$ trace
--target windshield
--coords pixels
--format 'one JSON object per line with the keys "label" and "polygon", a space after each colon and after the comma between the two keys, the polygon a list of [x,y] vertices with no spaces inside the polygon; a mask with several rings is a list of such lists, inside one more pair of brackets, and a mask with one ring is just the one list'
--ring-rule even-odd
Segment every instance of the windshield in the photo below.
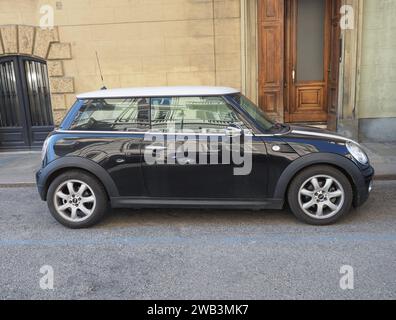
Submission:
{"label": "windshield", "polygon": [[244,95],[240,94],[235,94],[237,95],[233,95],[233,99],[240,105],[245,112],[249,114],[251,118],[257,122],[264,130],[269,131],[273,130],[279,126],[269,119],[267,117],[262,110],[246,97]]}

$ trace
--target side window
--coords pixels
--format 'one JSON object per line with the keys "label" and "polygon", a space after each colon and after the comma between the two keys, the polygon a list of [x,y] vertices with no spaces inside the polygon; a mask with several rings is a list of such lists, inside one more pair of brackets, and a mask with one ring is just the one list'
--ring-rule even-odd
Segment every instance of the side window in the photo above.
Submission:
{"label": "side window", "polygon": [[130,98],[126,99],[103,99],[85,100],[72,124],[70,130],[101,131],[141,131],[148,130],[150,125],[149,112],[150,107],[149,103],[149,99],[143,98]]}
{"label": "side window", "polygon": [[192,130],[198,133],[223,133],[225,129],[231,125],[237,125],[245,129],[244,125],[232,108],[226,102],[223,98],[219,97],[166,97],[162,98],[151,98],[151,125],[153,131],[166,132],[181,132],[184,130]]}

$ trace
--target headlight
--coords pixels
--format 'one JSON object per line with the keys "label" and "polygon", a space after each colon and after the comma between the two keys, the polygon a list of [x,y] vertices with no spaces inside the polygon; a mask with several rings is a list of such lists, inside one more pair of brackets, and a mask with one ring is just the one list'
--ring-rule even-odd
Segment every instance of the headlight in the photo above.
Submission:
{"label": "headlight", "polygon": [[363,150],[357,143],[351,142],[347,142],[346,146],[351,155],[360,163],[364,165],[368,164],[369,160],[366,154]]}
{"label": "headlight", "polygon": [[44,161],[46,154],[48,146],[49,138],[47,138],[44,142],[42,149],[41,156],[41,160]]}

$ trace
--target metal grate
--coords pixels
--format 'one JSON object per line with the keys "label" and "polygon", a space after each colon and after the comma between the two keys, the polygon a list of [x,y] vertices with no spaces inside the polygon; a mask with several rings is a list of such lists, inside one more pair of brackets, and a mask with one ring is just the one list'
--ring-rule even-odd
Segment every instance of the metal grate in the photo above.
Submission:
{"label": "metal grate", "polygon": [[20,119],[20,104],[18,96],[16,76],[15,67],[14,61],[0,62],[0,127],[6,128],[19,127],[21,126]]}
{"label": "metal grate", "polygon": [[32,126],[48,126],[52,125],[53,121],[52,117],[49,84],[46,65],[37,61],[25,60],[25,71],[27,87],[27,94],[29,102],[31,123]]}
{"label": "metal grate", "polygon": [[47,136],[54,129],[53,122],[49,83],[47,72],[47,67],[45,61],[32,57],[20,55],[16,56],[10,56],[0,57],[0,149],[31,148],[40,147]]}

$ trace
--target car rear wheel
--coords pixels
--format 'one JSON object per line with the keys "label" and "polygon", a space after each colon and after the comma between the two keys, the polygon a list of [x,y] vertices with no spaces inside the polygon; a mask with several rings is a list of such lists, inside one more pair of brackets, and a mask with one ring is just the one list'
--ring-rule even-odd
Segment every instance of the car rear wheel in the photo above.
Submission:
{"label": "car rear wheel", "polygon": [[314,166],[303,171],[295,177],[289,187],[288,196],[289,206],[296,217],[302,221],[314,225],[328,225],[336,222],[344,215],[350,211],[353,200],[353,192],[352,187],[348,179],[341,171],[329,166]]}
{"label": "car rear wheel", "polygon": [[106,212],[108,206],[107,195],[105,190],[101,183],[93,176],[82,171],[73,170],[62,174],[55,179],[50,185],[47,196],[47,201],[50,212],[56,220],[65,226],[74,229],[91,227],[100,221]]}

